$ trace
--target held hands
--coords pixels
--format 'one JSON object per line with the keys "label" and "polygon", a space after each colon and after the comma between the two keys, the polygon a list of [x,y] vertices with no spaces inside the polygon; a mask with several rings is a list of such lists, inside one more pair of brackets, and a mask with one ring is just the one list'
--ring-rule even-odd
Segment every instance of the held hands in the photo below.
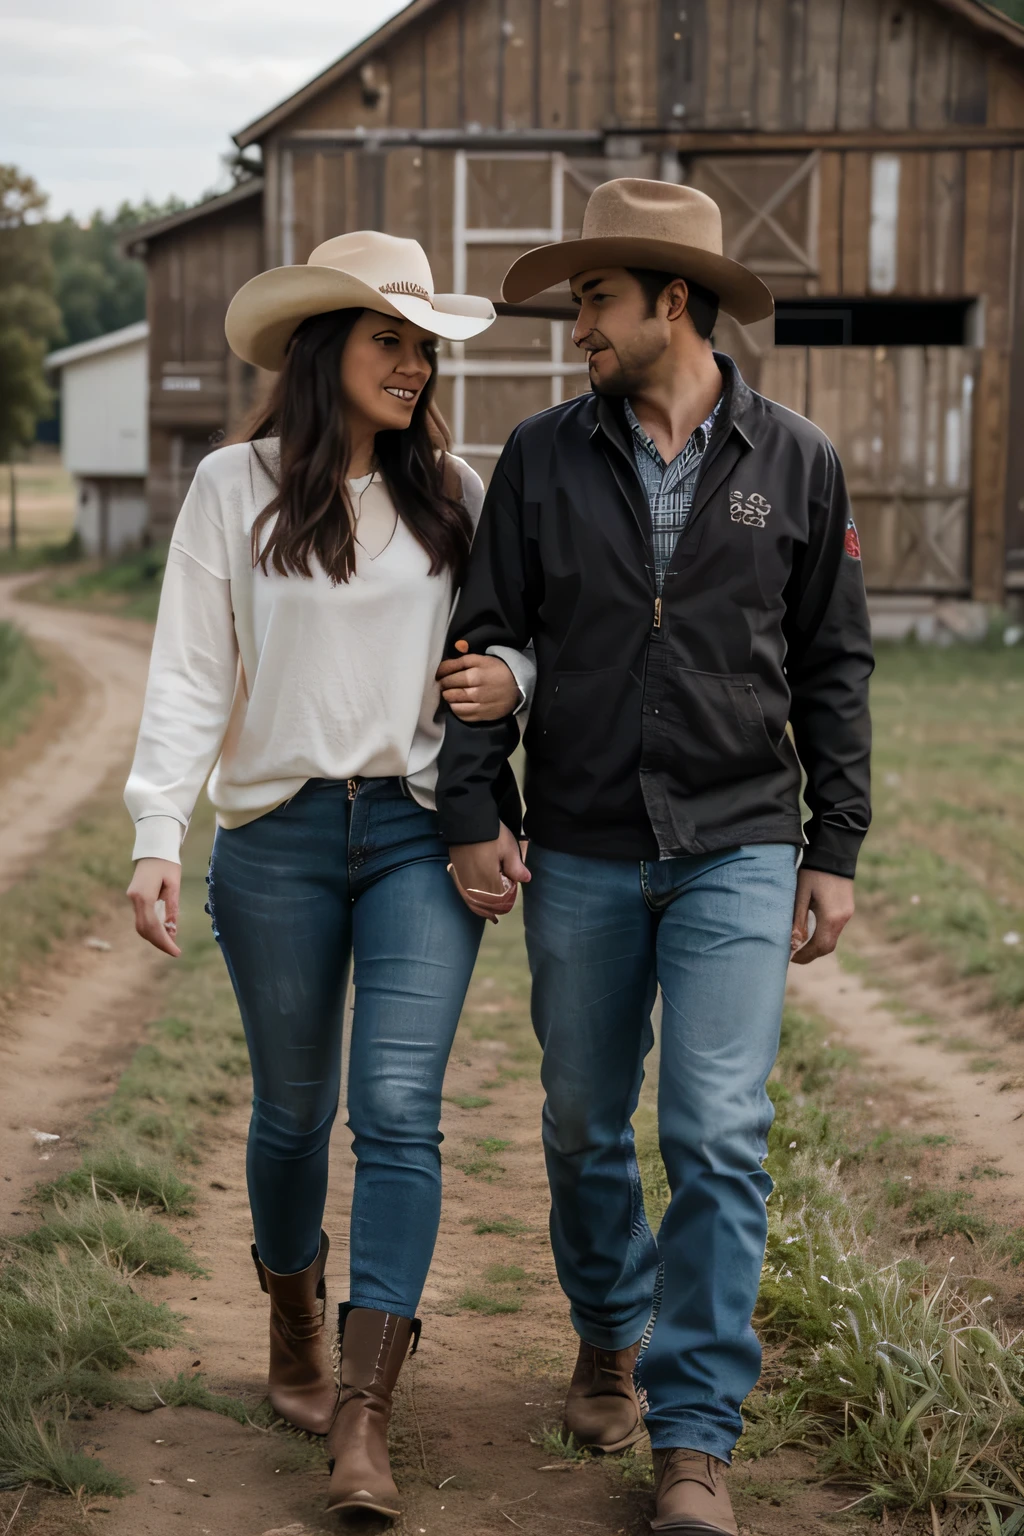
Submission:
{"label": "held hands", "polygon": [[468,641],[458,641],[455,648],[463,654],[442,662],[436,673],[437,680],[442,684],[442,696],[458,719],[471,722],[481,722],[501,719],[513,713],[521,702],[519,688],[509,666],[499,657],[468,654]]}
{"label": "held hands", "polygon": [[[841,933],[854,913],[854,887],[851,879],[819,871],[801,869],[798,874],[791,943],[791,963],[805,964],[834,951]],[[813,934],[809,937],[809,912],[815,919]]]}
{"label": "held hands", "polygon": [[[181,874],[180,864],[148,856],[137,861],[133,878],[127,892],[135,910],[135,924],[137,933],[160,950],[176,958],[182,953],[175,940],[179,910]],[[163,902],[163,917],[157,910],[157,902]]]}
{"label": "held hands", "polygon": [[502,823],[496,841],[454,846],[450,848],[449,870],[466,905],[476,914],[497,923],[499,916],[507,914],[515,904],[518,884],[530,882],[531,876],[523,861],[522,848],[510,830]]}

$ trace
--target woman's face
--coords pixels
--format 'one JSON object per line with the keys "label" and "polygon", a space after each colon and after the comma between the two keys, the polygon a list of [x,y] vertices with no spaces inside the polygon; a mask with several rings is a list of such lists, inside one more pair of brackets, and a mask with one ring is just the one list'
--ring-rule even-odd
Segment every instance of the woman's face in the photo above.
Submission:
{"label": "woman's face", "polygon": [[431,375],[431,362],[436,344],[435,336],[410,321],[367,310],[356,321],[343,350],[341,364],[341,387],[344,406],[349,415],[361,416],[375,431],[404,430],[409,427],[416,404]]}

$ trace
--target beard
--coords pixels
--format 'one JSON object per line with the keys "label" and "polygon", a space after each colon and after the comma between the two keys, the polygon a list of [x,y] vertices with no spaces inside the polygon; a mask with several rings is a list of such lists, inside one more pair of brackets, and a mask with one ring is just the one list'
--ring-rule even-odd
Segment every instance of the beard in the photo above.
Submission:
{"label": "beard", "polygon": [[612,398],[625,398],[642,390],[648,380],[651,367],[663,354],[664,344],[660,337],[645,340],[639,335],[635,336],[625,348],[616,348],[599,333],[591,333],[598,344],[592,351],[591,356],[599,354],[614,357],[615,366],[610,369],[606,363],[600,377],[596,379],[591,369],[590,380],[592,391],[601,396]]}

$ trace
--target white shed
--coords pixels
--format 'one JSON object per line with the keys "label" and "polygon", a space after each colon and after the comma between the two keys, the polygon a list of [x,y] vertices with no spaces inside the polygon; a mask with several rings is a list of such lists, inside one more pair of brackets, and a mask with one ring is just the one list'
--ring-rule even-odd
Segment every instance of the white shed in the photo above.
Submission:
{"label": "white shed", "polygon": [[88,555],[111,555],[140,544],[147,523],[145,485],[148,466],[148,323],[140,322],[99,337],[51,353],[46,360],[47,369],[60,375],[61,454],[65,466],[76,480],[76,530]]}

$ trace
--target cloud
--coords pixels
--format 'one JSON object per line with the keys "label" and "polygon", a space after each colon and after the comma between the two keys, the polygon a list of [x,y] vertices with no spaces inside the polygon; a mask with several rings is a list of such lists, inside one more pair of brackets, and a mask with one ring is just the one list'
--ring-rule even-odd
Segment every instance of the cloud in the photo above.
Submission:
{"label": "cloud", "polygon": [[0,155],[33,175],[50,195],[52,212],[86,216],[98,206],[110,210],[123,200],[162,199],[173,193],[190,200],[225,180],[221,156],[231,148],[229,136],[311,78],[403,6],[397,0],[287,0],[287,6],[263,0],[3,0],[0,29]]}

